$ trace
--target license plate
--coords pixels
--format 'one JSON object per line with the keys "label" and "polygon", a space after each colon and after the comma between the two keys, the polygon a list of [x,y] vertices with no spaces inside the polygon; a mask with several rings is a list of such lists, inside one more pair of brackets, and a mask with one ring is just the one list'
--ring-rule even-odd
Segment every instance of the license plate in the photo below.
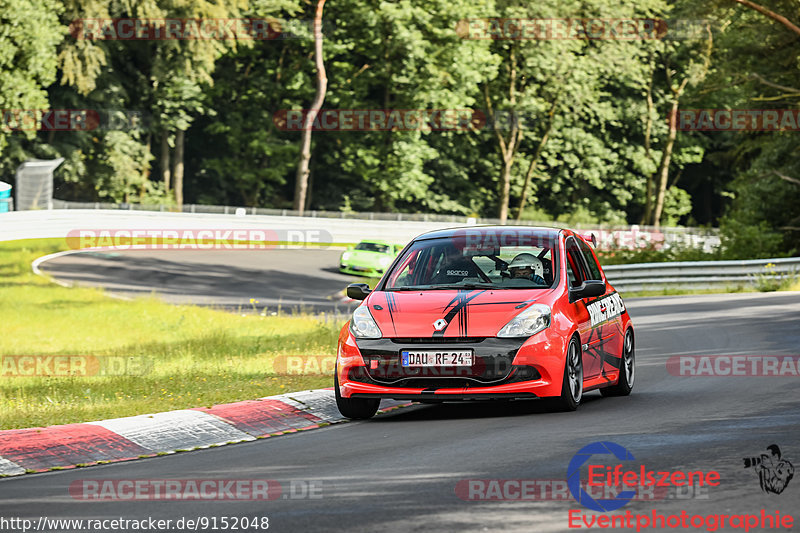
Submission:
{"label": "license plate", "polygon": [[473,366],[473,353],[469,350],[448,350],[444,351],[401,351],[401,367],[431,367],[454,366]]}

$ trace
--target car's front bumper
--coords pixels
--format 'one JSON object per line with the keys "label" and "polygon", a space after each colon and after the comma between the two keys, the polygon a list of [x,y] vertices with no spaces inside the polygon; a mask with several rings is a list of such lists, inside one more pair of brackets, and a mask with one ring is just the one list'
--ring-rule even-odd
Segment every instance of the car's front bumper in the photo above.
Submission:
{"label": "car's front bumper", "polygon": [[[337,371],[342,396],[349,397],[449,401],[509,398],[525,398],[555,396],[560,395],[564,364],[564,344],[559,336],[545,331],[526,339],[501,339],[493,337],[472,339],[399,339],[355,340],[346,329],[340,338],[337,362]],[[400,352],[408,349],[433,350],[442,349],[473,349],[474,361],[472,367],[409,369],[400,366]]]}
{"label": "car's front bumper", "polygon": [[340,263],[339,270],[342,273],[354,275],[373,277],[378,277],[383,275],[385,269],[384,268],[346,263]]}

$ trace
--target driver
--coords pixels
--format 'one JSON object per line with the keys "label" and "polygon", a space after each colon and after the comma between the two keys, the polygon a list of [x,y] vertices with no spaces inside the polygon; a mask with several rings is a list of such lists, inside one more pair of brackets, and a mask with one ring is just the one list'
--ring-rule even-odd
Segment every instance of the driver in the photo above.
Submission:
{"label": "driver", "polygon": [[541,260],[532,254],[528,253],[521,253],[513,259],[509,265],[509,269],[512,279],[527,279],[541,285],[546,285],[543,275],[544,268]]}

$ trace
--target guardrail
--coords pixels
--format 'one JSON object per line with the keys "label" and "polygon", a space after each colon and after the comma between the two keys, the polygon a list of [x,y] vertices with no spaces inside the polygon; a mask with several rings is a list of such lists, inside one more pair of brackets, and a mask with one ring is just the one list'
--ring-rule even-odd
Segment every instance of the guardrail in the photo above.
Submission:
{"label": "guardrail", "polygon": [[797,279],[800,274],[800,257],[751,260],[650,263],[610,265],[603,268],[610,283],[620,292],[631,291],[657,291],[667,289],[687,290],[708,289],[720,289],[740,287],[753,287],[761,283],[792,278]]}

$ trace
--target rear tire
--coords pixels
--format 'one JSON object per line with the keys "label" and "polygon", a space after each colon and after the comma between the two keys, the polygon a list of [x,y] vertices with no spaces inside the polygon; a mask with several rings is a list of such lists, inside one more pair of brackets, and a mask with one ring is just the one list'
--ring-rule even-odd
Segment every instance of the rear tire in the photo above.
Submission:
{"label": "rear tire", "polygon": [[564,411],[575,411],[580,403],[583,392],[583,378],[582,359],[580,347],[576,338],[572,337],[568,345],[563,378],[561,395],[557,398],[553,398],[552,403],[553,410]]}
{"label": "rear tire", "polygon": [[617,384],[612,386],[600,389],[601,394],[605,397],[622,396],[626,396],[630,394],[634,384],[635,376],[635,359],[634,340],[632,330],[628,329],[625,335],[621,357],[620,366],[620,375]]}
{"label": "rear tire", "polygon": [[345,398],[341,396],[338,378],[338,368],[335,374],[334,386],[337,408],[343,416],[352,419],[368,419],[375,415],[380,405],[380,399],[349,398]]}

